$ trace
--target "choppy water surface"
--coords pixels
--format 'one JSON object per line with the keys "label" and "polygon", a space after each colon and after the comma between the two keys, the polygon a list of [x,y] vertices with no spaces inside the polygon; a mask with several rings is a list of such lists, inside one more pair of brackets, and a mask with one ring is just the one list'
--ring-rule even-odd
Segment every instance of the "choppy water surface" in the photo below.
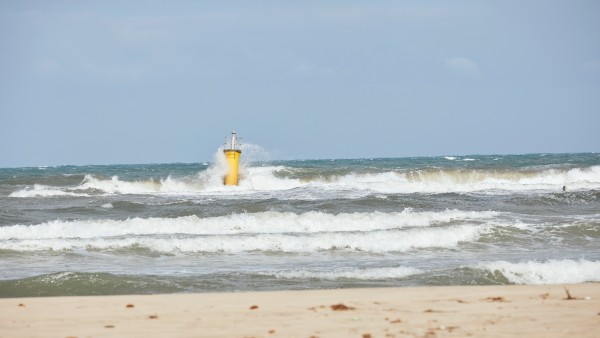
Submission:
{"label": "choppy water surface", "polygon": [[380,286],[569,283],[600,281],[600,154],[554,154],[434,157],[418,158],[262,162],[243,165],[240,187],[222,186],[223,163],[48,167],[0,169],[0,297],[55,295],[114,294],[293,289]]}

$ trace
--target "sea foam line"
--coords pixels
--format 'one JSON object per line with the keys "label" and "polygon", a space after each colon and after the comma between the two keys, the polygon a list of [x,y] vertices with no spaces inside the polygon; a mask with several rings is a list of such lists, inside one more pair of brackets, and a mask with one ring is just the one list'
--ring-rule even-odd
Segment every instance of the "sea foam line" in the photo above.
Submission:
{"label": "sea foam line", "polygon": [[401,267],[360,268],[351,269],[343,268],[337,268],[329,271],[307,270],[298,269],[294,270],[288,270],[273,272],[261,272],[260,275],[269,276],[273,276],[277,278],[288,279],[292,278],[309,279],[334,280],[343,279],[375,280],[394,279],[402,278],[423,273],[423,271],[419,269],[410,267]]}

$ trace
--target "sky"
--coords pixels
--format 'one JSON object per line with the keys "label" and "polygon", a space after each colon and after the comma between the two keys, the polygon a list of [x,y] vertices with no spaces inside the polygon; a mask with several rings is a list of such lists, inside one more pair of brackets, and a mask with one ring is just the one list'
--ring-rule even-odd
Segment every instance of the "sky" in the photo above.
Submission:
{"label": "sky", "polygon": [[0,2],[0,167],[63,165],[194,162],[210,161],[226,136],[235,129],[245,142],[265,151],[270,159],[311,159],[582,152],[600,152],[600,1],[376,1],[188,1],[60,1],[4,0]]}

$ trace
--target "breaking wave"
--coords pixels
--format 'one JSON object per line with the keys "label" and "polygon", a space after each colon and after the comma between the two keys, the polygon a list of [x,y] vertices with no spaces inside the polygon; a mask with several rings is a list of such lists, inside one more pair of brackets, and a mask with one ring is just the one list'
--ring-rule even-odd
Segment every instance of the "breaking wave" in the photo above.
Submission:
{"label": "breaking wave", "polygon": [[577,260],[563,259],[565,260],[549,260],[544,262],[532,261],[513,263],[503,261],[499,261],[479,264],[476,268],[487,270],[493,273],[500,273],[506,277],[511,283],[520,284],[554,284],[571,283],[600,282],[600,262],[581,259]]}
{"label": "breaking wave", "polygon": [[411,227],[425,227],[453,222],[483,222],[491,219],[499,213],[491,211],[485,212],[470,212],[455,210],[448,210],[440,212],[416,212],[408,209],[401,212],[385,213],[380,212],[332,214],[320,212],[310,212],[299,214],[288,212],[264,212],[249,214],[244,213],[215,217],[201,218],[194,215],[175,218],[133,218],[125,220],[99,220],[53,221],[35,225],[19,225],[0,227],[0,240],[68,238],[89,238],[119,236],[152,235],[176,234],[183,235],[223,235],[289,233],[299,234],[304,233],[333,232],[361,232],[401,229]]}
{"label": "breaking wave", "polygon": [[242,167],[240,185],[236,187],[223,186],[222,180],[225,170],[222,164],[216,164],[194,176],[176,178],[172,177],[135,181],[122,180],[117,175],[110,178],[101,178],[87,174],[79,185],[68,187],[59,187],[36,185],[10,193],[11,197],[81,196],[97,194],[175,194],[194,195],[203,194],[227,196],[251,194],[257,192],[274,192],[302,188],[308,188],[314,191],[361,191],[369,193],[438,193],[461,192],[534,191],[561,191],[564,185],[569,191],[600,189],[600,165],[586,168],[531,170],[493,170],[463,169],[427,169],[406,171],[362,172],[345,172],[316,175],[309,173],[304,169],[280,166]]}
{"label": "breaking wave", "polygon": [[362,233],[323,233],[296,235],[292,234],[269,234],[226,236],[222,235],[208,236],[181,236],[173,235],[162,237],[139,236],[133,237],[73,239],[60,238],[39,240],[22,240],[5,242],[0,244],[0,250],[31,251],[50,250],[54,251],[71,250],[94,250],[109,251],[125,249],[144,249],[163,254],[190,253],[235,253],[259,251],[266,252],[306,253],[325,251],[370,252],[374,253],[397,252],[406,252],[414,249],[433,248],[450,248],[458,246],[462,242],[468,242],[476,240],[486,229],[472,225],[464,225],[445,228],[413,229],[402,231],[378,231]]}
{"label": "breaking wave", "polygon": [[406,210],[398,213],[371,212],[367,213],[330,214],[319,212],[310,212],[299,214],[288,212],[266,212],[205,218],[189,216],[172,219],[166,218],[78,221],[54,221],[31,226],[19,225],[0,227],[0,250],[30,251],[51,250],[111,250],[143,248],[162,253],[226,252],[230,253],[256,251],[291,252],[314,252],[331,250],[377,252],[404,252],[412,249],[434,247],[451,248],[462,242],[475,240],[488,231],[488,226],[484,223],[496,216],[496,212],[466,212],[455,210],[447,210],[443,212],[416,212]]}

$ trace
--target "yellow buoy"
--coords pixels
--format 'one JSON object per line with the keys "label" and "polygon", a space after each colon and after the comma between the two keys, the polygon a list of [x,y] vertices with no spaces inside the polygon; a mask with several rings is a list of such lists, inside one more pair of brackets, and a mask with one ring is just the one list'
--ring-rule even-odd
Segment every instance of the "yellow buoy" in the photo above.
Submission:
{"label": "yellow buoy", "polygon": [[236,132],[232,131],[231,141],[225,145],[224,153],[229,167],[229,172],[224,178],[224,185],[238,185],[239,177],[239,160],[241,151],[238,147],[238,143],[236,137]]}

